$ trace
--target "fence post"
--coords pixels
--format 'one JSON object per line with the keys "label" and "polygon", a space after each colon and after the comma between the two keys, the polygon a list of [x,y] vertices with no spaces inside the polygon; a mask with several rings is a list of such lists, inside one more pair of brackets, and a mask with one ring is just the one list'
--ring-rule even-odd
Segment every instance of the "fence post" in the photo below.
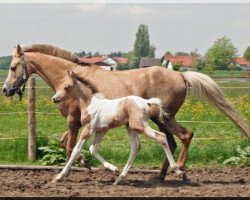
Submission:
{"label": "fence post", "polygon": [[35,102],[36,98],[35,89],[35,78],[31,77],[33,78],[30,78],[28,86],[28,160],[31,161],[35,161],[36,159],[36,123]]}

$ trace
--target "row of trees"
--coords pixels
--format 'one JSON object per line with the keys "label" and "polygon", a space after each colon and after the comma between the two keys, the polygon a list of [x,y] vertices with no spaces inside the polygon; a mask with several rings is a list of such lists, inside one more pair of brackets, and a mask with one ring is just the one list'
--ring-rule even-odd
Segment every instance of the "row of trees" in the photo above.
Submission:
{"label": "row of trees", "polygon": [[[193,52],[190,53],[178,51],[173,54],[169,51],[166,52],[165,55],[188,56],[188,55],[195,56],[197,61],[195,66],[196,70],[200,70],[204,69],[211,73],[212,73],[216,70],[228,70],[237,69],[236,63],[237,51],[236,47],[232,43],[230,38],[224,36],[224,37],[217,39],[211,47],[206,51],[205,57],[199,54],[197,49]],[[150,44],[148,29],[147,25],[141,24],[139,27],[137,32],[133,50],[126,54],[123,54],[123,56],[127,57],[129,60],[128,64],[120,66],[118,66],[118,69],[125,69],[138,68],[139,66],[140,58],[145,57],[154,58],[156,49],[154,45]],[[245,52],[243,57],[250,62],[250,47],[248,47]],[[178,65],[175,69],[179,69]]]}

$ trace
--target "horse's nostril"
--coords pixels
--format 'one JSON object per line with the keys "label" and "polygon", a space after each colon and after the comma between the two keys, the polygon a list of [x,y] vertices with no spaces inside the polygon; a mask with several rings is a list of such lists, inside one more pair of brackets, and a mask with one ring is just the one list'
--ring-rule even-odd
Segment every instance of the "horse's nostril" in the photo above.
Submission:
{"label": "horse's nostril", "polygon": [[4,88],[1,90],[5,93],[6,92],[6,88]]}

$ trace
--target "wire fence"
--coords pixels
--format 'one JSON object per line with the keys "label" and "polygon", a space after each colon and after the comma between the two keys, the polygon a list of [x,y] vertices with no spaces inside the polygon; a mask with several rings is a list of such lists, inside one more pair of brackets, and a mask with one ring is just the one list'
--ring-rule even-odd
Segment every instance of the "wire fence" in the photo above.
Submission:
{"label": "wire fence", "polygon": [[[183,123],[188,123],[207,124],[214,124],[212,125],[221,124],[229,124],[233,123],[229,121],[211,121],[193,120],[178,120],[178,122]],[[232,139],[241,139],[241,137],[194,137],[195,140],[220,140],[227,139],[225,140]],[[17,111],[13,112],[0,112],[0,116],[3,115],[16,115],[20,114],[24,115],[28,115],[30,113],[27,111]],[[250,87],[246,86],[235,86],[233,87],[223,86],[219,88],[232,90],[245,89],[250,89]],[[34,113],[38,115],[54,115],[61,116],[59,112],[49,112],[35,111],[32,113]],[[28,139],[28,137],[7,137],[5,138],[0,138],[0,140],[9,140],[24,139]],[[36,87],[32,87],[37,90],[42,89],[47,89],[53,91],[50,87],[46,86],[34,86]],[[43,83],[43,79],[39,79],[38,83]],[[36,138],[45,138],[44,136],[40,136]],[[31,87],[25,87],[28,89]],[[0,82],[1,83],[3,84],[5,82]],[[59,139],[55,137],[54,139]]]}

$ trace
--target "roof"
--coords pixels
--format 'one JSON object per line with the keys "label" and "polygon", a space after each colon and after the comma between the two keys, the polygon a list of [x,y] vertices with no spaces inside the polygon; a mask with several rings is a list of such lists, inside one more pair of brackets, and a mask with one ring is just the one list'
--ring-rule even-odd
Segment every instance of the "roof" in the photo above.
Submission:
{"label": "roof", "polygon": [[112,57],[116,62],[120,64],[124,64],[128,63],[128,58],[120,57]]}
{"label": "roof", "polygon": [[195,65],[196,59],[194,56],[175,56],[167,55],[163,58],[166,58],[164,59],[172,63],[181,63],[182,66],[189,67],[193,67]]}
{"label": "roof", "polygon": [[237,57],[236,59],[236,63],[240,65],[245,65],[249,67],[250,67],[250,61],[247,61],[245,58],[241,57]]}
{"label": "roof", "polygon": [[150,58],[144,57],[140,59],[140,63],[139,66],[140,68],[154,66],[161,66],[161,59],[159,58]]}

